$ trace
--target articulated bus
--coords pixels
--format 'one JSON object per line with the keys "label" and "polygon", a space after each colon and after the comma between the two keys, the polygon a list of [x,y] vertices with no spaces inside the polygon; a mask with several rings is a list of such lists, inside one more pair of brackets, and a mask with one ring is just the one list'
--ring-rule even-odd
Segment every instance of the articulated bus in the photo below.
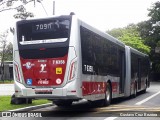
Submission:
{"label": "articulated bus", "polygon": [[148,56],[128,46],[111,36],[89,25],[76,17],[76,15],[64,15],[46,18],[18,21],[16,24],[13,50],[14,56],[14,71],[15,93],[12,97],[11,103],[16,104],[24,102],[32,102],[32,99],[47,99],[52,100],[55,105],[62,106],[71,105],[73,101],[77,101],[83,99],[90,101],[95,101],[100,100],[105,106],[110,104],[112,99],[120,97],[136,96],[137,92],[144,91],[149,87],[148,71],[149,69],[149,61]]}

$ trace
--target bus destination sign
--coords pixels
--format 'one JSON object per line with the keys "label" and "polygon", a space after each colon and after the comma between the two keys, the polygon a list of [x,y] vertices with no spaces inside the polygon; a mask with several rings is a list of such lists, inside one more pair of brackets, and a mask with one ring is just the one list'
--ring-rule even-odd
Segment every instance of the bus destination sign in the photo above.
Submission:
{"label": "bus destination sign", "polygon": [[40,32],[49,31],[53,31],[54,29],[54,24],[56,23],[52,22],[47,22],[49,23],[37,23],[32,25],[32,31],[35,32]]}

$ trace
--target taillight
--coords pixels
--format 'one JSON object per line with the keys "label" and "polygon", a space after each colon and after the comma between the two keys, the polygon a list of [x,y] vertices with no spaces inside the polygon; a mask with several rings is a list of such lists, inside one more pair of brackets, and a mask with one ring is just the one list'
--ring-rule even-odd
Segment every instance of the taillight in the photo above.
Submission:
{"label": "taillight", "polygon": [[15,64],[14,62],[14,68],[15,66],[14,70],[15,68],[15,73],[16,81],[21,82],[19,69],[18,64]]}
{"label": "taillight", "polygon": [[75,78],[76,74],[77,65],[77,61],[75,61],[71,63],[70,69],[69,80],[73,80]]}

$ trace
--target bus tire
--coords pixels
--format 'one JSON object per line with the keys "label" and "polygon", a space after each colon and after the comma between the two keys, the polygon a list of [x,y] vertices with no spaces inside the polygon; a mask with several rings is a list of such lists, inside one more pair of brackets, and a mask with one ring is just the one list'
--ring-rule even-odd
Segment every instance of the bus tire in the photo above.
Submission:
{"label": "bus tire", "polygon": [[111,86],[108,82],[107,84],[105,93],[104,106],[109,106],[111,104],[112,94]]}
{"label": "bus tire", "polygon": [[15,94],[13,94],[11,98],[11,100],[10,104],[14,104],[18,105],[19,104],[23,104],[24,103],[24,99],[19,98],[15,97]]}
{"label": "bus tire", "polygon": [[26,104],[32,104],[32,99],[26,98]]}
{"label": "bus tire", "polygon": [[147,85],[147,79],[145,83],[145,88],[142,92],[142,93],[146,93]]}
{"label": "bus tire", "polygon": [[137,95],[137,84],[135,82],[134,89],[133,97],[134,99]]}
{"label": "bus tire", "polygon": [[64,107],[71,106],[73,101],[69,100],[53,100],[53,104],[54,104],[60,107]]}

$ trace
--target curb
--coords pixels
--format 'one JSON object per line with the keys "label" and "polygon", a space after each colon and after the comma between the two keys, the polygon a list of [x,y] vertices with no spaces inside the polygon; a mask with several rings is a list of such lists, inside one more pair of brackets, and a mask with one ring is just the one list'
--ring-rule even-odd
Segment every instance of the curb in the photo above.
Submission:
{"label": "curb", "polygon": [[21,111],[25,112],[23,111],[29,111],[42,108],[52,106],[54,105],[51,103],[47,103],[49,104],[45,104],[33,106],[22,108],[11,110],[7,111],[10,112],[23,112]]}

